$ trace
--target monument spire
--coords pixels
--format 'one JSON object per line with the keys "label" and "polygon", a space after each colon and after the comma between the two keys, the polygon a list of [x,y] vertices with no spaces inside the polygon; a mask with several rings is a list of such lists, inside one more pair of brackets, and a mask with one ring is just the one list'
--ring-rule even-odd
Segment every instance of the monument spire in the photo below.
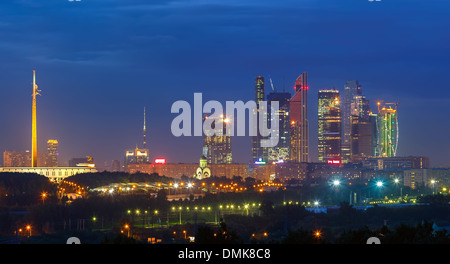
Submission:
{"label": "monument spire", "polygon": [[32,149],[31,156],[32,154],[31,161],[31,167],[37,167],[37,139],[36,110],[36,97],[39,93],[38,86],[36,85],[35,70],[33,70],[33,93],[32,98],[33,96],[32,103]]}

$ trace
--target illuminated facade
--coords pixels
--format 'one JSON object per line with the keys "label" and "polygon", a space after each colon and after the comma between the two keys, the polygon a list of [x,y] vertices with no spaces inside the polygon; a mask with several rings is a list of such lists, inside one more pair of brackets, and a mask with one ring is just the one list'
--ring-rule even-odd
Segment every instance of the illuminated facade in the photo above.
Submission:
{"label": "illuminated facade", "polygon": [[58,141],[56,140],[49,140],[47,141],[48,159],[47,166],[50,167],[57,167],[58,165],[58,154],[59,156],[58,149]]}
{"label": "illuminated facade", "polygon": [[397,152],[398,140],[398,123],[397,104],[393,104],[395,105],[394,109],[390,106],[391,104],[383,104],[380,102],[378,102],[377,135],[377,151],[379,156],[388,157],[395,157]]}
{"label": "illuminated facade", "polygon": [[36,173],[43,176],[47,177],[51,181],[59,183],[62,180],[66,178],[77,174],[86,173],[93,173],[98,172],[96,168],[90,167],[34,167],[36,168],[30,167],[0,167],[0,172],[6,172],[29,173]]}
{"label": "illuminated facade", "polygon": [[31,167],[37,167],[38,165],[37,152],[37,134],[36,105],[36,95],[39,95],[38,85],[37,87],[36,83],[35,74],[35,70],[33,70],[33,83],[32,104],[32,148],[31,155]]}
{"label": "illuminated facade", "polygon": [[207,158],[203,156],[200,159],[199,166],[193,176],[193,178],[200,180],[203,179],[211,177],[211,170],[208,168],[207,163]]}
{"label": "illuminated facade", "polygon": [[[255,164],[234,163],[232,164],[207,164],[207,169],[208,167],[210,176],[232,178],[235,176],[239,176],[243,178],[252,177],[258,180],[268,180],[275,177],[275,167],[280,164],[255,165]],[[155,164],[131,164],[127,167],[126,172],[131,173],[135,173],[140,172],[149,174],[156,173],[161,176],[165,176],[177,179],[181,179],[182,176],[191,177],[196,174],[199,167],[199,163],[175,163]]]}
{"label": "illuminated facade", "polygon": [[309,126],[307,116],[307,92],[309,88],[307,84],[307,72],[303,72],[297,79],[295,85],[295,93],[290,102],[290,112],[289,110],[291,125],[291,160],[299,162],[309,162]]}
{"label": "illuminated facade", "polygon": [[[206,157],[209,164],[228,164],[232,163],[231,136],[226,135],[227,124],[232,121],[222,115],[213,121],[212,129],[214,129],[217,122],[222,122],[222,134],[220,135],[206,136],[205,134],[203,137],[203,144],[204,156]],[[213,118],[213,117],[205,115],[204,119]],[[205,131],[205,133],[212,133],[215,131]]]}
{"label": "illuminated facade", "polygon": [[343,163],[348,163],[351,159],[351,135],[352,123],[351,119],[352,113],[352,103],[355,96],[362,96],[362,87],[357,80],[349,80],[344,86],[344,90],[343,95],[341,99],[342,123],[342,130],[343,132],[342,137],[341,152],[341,156]]}
{"label": "illuminated facade", "polygon": [[336,159],[340,160],[341,156],[341,143],[342,131],[341,120],[340,97],[339,90],[319,90],[318,95],[318,158],[319,162],[325,162],[331,159]]}
{"label": "illuminated facade", "polygon": [[371,119],[371,114],[370,110],[369,101],[363,96],[359,96],[354,96],[351,105],[351,117],[350,119],[351,123],[350,146],[350,157],[352,162],[356,162],[360,161],[362,157],[374,156],[373,137],[373,119]]}
{"label": "illuminated facade", "polygon": [[94,168],[95,166],[94,160],[92,157],[88,156],[87,156],[83,158],[73,158],[69,160],[69,167],[89,167]]}
{"label": "illuminated facade", "polygon": [[140,149],[136,147],[134,150],[132,150],[126,151],[125,156],[125,166],[127,166],[130,164],[141,164],[150,163],[148,149]]}
{"label": "illuminated facade", "polygon": [[[279,123],[278,136],[279,140],[277,146],[268,148],[268,162],[275,162],[289,160],[290,158],[290,144],[291,138],[289,109],[291,94],[287,92],[272,92],[267,95],[268,106],[269,112],[269,119],[273,118],[274,114],[278,116]],[[270,111],[271,107],[271,102],[278,101],[279,105],[279,109],[277,113],[273,113]]]}
{"label": "illuminated facade", "polygon": [[[252,136],[251,139],[252,162],[256,162],[261,159],[265,161],[269,160],[268,159],[268,148],[260,146],[261,139],[264,139],[258,132],[256,136]],[[259,102],[264,101],[265,97],[265,82],[264,77],[260,76],[258,76],[255,80],[255,102],[257,107],[257,111],[259,112]],[[259,118],[257,120],[257,127],[259,127]],[[259,116],[259,113],[256,114]]]}

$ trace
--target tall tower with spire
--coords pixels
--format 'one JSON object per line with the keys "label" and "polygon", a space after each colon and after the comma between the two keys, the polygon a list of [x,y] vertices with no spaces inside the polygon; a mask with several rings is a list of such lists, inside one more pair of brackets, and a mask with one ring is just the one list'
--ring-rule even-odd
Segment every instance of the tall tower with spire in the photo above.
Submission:
{"label": "tall tower with spire", "polygon": [[31,167],[37,167],[37,131],[36,110],[36,95],[40,95],[39,94],[38,86],[36,85],[35,70],[33,70],[33,84],[32,105],[32,151],[31,156],[32,154],[31,161]]}

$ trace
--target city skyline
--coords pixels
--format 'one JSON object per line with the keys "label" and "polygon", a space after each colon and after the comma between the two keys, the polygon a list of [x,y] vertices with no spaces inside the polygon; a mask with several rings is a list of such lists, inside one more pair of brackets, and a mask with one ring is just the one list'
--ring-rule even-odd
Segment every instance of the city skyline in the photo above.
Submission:
{"label": "city skyline", "polygon": [[[399,103],[399,138],[398,156],[429,156],[433,167],[450,167],[450,158],[447,150],[450,145],[445,133],[449,128],[446,113],[450,100],[449,91],[445,89],[445,64],[448,48],[445,27],[448,23],[444,15],[450,5],[431,1],[429,6],[417,1],[400,4],[355,1],[337,6],[335,1],[327,1],[323,6],[306,1],[295,7],[292,2],[274,3],[264,2],[256,4],[250,1],[242,5],[235,2],[208,4],[195,1],[185,5],[174,2],[161,2],[157,5],[145,4],[143,9],[137,9],[138,1],[127,4],[123,2],[113,4],[81,2],[77,3],[52,1],[36,4],[24,0],[20,3],[1,3],[0,29],[8,42],[3,42],[0,56],[2,60],[0,103],[0,121],[3,125],[0,150],[19,151],[30,149],[31,116],[30,70],[37,69],[39,88],[44,90],[38,100],[38,149],[44,151],[48,139],[58,139],[59,161],[65,162],[74,157],[93,156],[100,166],[104,161],[122,160],[126,150],[142,142],[142,107],[146,107],[149,121],[147,125],[150,159],[164,157],[170,162],[197,162],[201,155],[202,137],[176,138],[170,135],[170,105],[177,100],[192,101],[192,93],[202,91],[207,100],[251,100],[254,96],[254,76],[271,77],[278,92],[286,84],[286,91],[293,93],[294,81],[301,72],[308,71],[308,92],[309,145],[311,161],[317,160],[317,90],[335,87],[342,93],[346,80],[357,80],[362,84],[366,98]],[[250,162],[250,138],[233,138],[233,160],[237,162]],[[37,25],[32,33],[34,47],[29,47],[26,39],[14,32],[26,32],[32,23]],[[190,16],[199,12],[216,22],[194,30],[204,19],[194,19]],[[293,9],[309,11],[308,15],[300,18],[290,15],[278,17]],[[271,14],[268,9],[273,9],[273,25],[268,24],[256,14]],[[304,28],[310,17],[324,18],[323,22]],[[399,11],[405,11],[402,21],[391,23]],[[393,37],[395,41],[384,42],[375,37],[379,35]],[[169,22],[164,19],[173,14],[180,15],[179,19]],[[152,10],[163,11],[161,17],[151,17]],[[123,21],[121,25],[104,30],[115,24],[113,17]],[[178,28],[183,26],[193,31],[186,35]],[[230,18],[236,18],[239,23],[252,22],[245,28]],[[304,42],[295,35],[300,33],[310,41]],[[162,25],[161,29],[146,30],[155,24]],[[129,31],[135,23],[143,23],[134,31]],[[394,32],[404,32],[406,37],[396,37]],[[131,16],[135,14],[145,16],[141,21]],[[345,33],[353,30],[359,33],[358,37]],[[100,23],[96,15],[109,18]],[[40,14],[23,20],[31,12]],[[329,45],[332,40],[343,45]],[[259,28],[258,33],[246,34]],[[265,37],[258,42],[259,33]],[[85,31],[81,29],[87,26],[93,26]],[[46,23],[39,19],[46,16]],[[127,41],[119,41],[123,35]],[[422,10],[431,11],[423,15]],[[178,147],[187,151],[177,151]]]}

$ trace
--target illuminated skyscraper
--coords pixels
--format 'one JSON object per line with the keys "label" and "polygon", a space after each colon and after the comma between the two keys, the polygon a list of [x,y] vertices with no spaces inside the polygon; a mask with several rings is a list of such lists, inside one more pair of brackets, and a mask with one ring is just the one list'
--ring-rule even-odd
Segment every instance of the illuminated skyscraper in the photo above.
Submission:
{"label": "illuminated skyscraper", "polygon": [[373,130],[372,123],[373,119],[370,118],[371,112],[370,113],[369,101],[363,96],[354,96],[351,105],[351,119],[350,150],[351,158],[351,162],[356,162],[360,161],[362,157],[366,157],[373,156],[374,153],[373,148]]}
{"label": "illuminated skyscraper", "polygon": [[342,131],[341,120],[340,97],[339,90],[319,90],[318,95],[318,158],[319,162],[324,162],[331,159],[336,160],[341,158],[341,143]]}
{"label": "illuminated skyscraper", "polygon": [[[279,139],[277,146],[268,148],[268,162],[277,162],[282,160],[284,161],[290,159],[290,146],[291,142],[290,135],[290,122],[289,109],[291,94],[287,92],[277,92],[275,91],[268,94],[267,96],[269,115],[269,119],[273,118],[274,115],[278,115],[279,123],[278,137]],[[271,112],[271,103],[278,100],[279,106],[279,110],[276,114]]]}
{"label": "illuminated skyscraper", "polygon": [[[395,157],[396,155],[398,143],[398,123],[397,104],[393,103],[389,103],[383,104],[380,102],[378,102],[377,135],[377,151],[379,156],[388,157]],[[389,105],[395,105],[394,109]]]}
{"label": "illuminated skyscraper", "polygon": [[[252,136],[251,138],[252,163],[257,162],[260,160],[267,161],[268,159],[268,148],[260,146],[261,140],[261,139],[265,139],[260,135],[258,128],[258,132],[256,136]],[[258,76],[255,80],[255,102],[257,107],[257,111],[259,112],[259,103],[260,101],[264,101],[265,95],[265,84],[264,77],[260,76]],[[257,127],[259,127],[259,117],[257,120]]]}
{"label": "illuminated skyscraper", "polygon": [[[213,122],[212,128],[214,129],[217,122],[222,122],[222,134],[220,135],[206,136],[205,134],[203,137],[203,148],[206,159],[209,164],[232,164],[231,136],[226,135],[227,124],[232,121],[222,115],[220,118],[216,118]],[[213,118],[213,117],[205,115],[204,119],[209,118]],[[207,130],[205,133],[209,133]]]}
{"label": "illuminated skyscraper", "polygon": [[372,147],[371,156],[375,157],[380,155],[378,153],[377,142],[378,135],[377,126],[377,114],[375,114],[371,112],[369,115],[369,121],[371,129],[371,143]]}
{"label": "illuminated skyscraper", "polygon": [[57,167],[58,165],[58,141],[56,140],[49,140],[47,141],[48,159],[47,166],[50,167]]}
{"label": "illuminated skyscraper", "polygon": [[341,151],[343,163],[348,163],[351,159],[351,126],[352,128],[351,121],[352,109],[351,105],[355,96],[362,96],[362,87],[357,80],[348,80],[344,87],[344,91],[341,102],[342,118],[342,129],[343,131]]}
{"label": "illuminated skyscraper", "polygon": [[291,134],[291,160],[298,162],[309,162],[309,126],[307,116],[307,92],[309,88],[307,84],[307,72],[303,72],[297,79],[295,83],[295,93],[290,102],[290,106]]}

